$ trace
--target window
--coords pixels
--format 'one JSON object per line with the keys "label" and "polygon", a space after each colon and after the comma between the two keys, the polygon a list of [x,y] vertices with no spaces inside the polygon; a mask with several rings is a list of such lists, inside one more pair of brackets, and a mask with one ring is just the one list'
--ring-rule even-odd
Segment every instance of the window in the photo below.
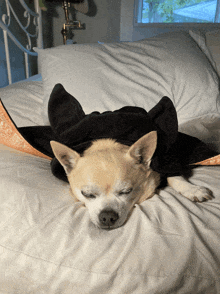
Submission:
{"label": "window", "polygon": [[220,23],[219,11],[220,13],[220,0],[154,0],[156,1],[148,0],[137,0],[137,18],[136,16],[137,23],[200,23]]}

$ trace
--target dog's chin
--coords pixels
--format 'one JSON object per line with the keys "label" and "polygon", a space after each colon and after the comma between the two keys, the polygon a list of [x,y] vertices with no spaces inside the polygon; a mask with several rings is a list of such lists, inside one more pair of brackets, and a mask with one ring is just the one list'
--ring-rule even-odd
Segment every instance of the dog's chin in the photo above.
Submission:
{"label": "dog's chin", "polygon": [[100,229],[105,230],[113,230],[118,228],[124,225],[127,221],[127,219],[123,220],[125,221],[121,221],[117,222],[113,225],[109,226],[98,223],[100,222],[92,221],[93,225]]}
{"label": "dog's chin", "polygon": [[118,228],[122,226],[126,223],[126,221],[123,223],[119,224],[115,224],[111,226],[106,226],[98,224],[98,226],[96,223],[96,225],[99,229],[106,230],[113,230]]}
{"label": "dog's chin", "polygon": [[98,224],[99,229],[108,230],[113,230],[118,228],[122,226],[126,223],[126,221],[120,224],[115,224],[111,226],[106,226]]}

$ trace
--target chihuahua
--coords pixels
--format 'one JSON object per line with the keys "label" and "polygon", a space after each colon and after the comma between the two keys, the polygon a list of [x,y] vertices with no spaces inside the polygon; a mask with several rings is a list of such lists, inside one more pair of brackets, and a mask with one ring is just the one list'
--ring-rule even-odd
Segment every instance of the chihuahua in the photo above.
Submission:
{"label": "chihuahua", "polygon": [[[72,193],[76,201],[81,201],[87,207],[92,222],[101,229],[114,229],[124,225],[131,213],[135,205],[141,203],[155,194],[157,188],[160,184],[160,175],[150,168],[151,159],[156,149],[157,143],[157,131],[152,131],[142,137],[130,147],[119,143],[111,139],[101,139],[94,141],[90,147],[84,151],[82,156],[77,152],[62,144],[51,140],[51,146],[55,156],[63,167],[67,175],[70,185]],[[212,199],[211,191],[204,187],[194,185],[190,183],[181,176],[167,177],[167,183],[178,192],[193,201],[200,202],[204,200]]]}

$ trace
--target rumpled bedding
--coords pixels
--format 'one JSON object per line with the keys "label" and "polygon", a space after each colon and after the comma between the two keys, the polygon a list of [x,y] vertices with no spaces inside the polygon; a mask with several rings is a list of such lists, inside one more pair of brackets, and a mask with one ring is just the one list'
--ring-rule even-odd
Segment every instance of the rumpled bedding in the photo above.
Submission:
{"label": "rumpled bedding", "polygon": [[51,176],[49,161],[29,155],[21,154],[17,152],[2,150],[0,165],[0,189],[1,193],[0,214],[0,293],[77,293],[94,294],[149,293],[153,294],[162,293],[220,293],[220,167],[200,167],[194,170],[194,176],[190,179],[192,183],[206,186],[212,190],[215,198],[211,201],[203,203],[194,203],[179,194],[169,187],[162,190],[152,198],[135,207],[126,225],[111,231],[102,230],[94,226],[85,207],[80,203],[74,203],[69,193],[69,185]]}
{"label": "rumpled bedding", "polygon": [[[168,187],[161,190],[153,197],[140,205],[136,205],[131,216],[125,225],[115,230],[108,231],[100,229],[94,226],[85,207],[80,203],[74,203],[69,191],[69,185],[53,176],[50,170],[50,161],[12,150],[1,145],[0,158],[0,293],[67,294],[79,293],[86,294],[138,294],[142,293],[159,294],[184,294],[188,293],[205,294],[220,294],[220,167],[199,167],[194,170],[190,181],[195,184],[205,186],[213,191],[214,199],[203,203],[194,203]],[[26,123],[16,110],[16,108],[5,95],[1,95],[4,103],[18,126],[22,126]],[[215,137],[211,137],[212,144],[218,146],[219,136],[217,129],[217,118],[212,122],[203,125],[207,132],[215,132]],[[40,81],[35,84],[30,83],[32,94],[39,98],[34,100],[39,110],[42,104],[38,90]],[[27,105],[24,100],[20,105],[21,113],[24,106],[27,114],[26,120],[30,121]],[[181,125],[191,136],[192,123]],[[25,87],[20,85],[21,89],[17,91],[17,96],[25,91]],[[201,121],[197,120],[198,124],[194,121],[194,126],[198,125],[197,132],[201,127]]]}

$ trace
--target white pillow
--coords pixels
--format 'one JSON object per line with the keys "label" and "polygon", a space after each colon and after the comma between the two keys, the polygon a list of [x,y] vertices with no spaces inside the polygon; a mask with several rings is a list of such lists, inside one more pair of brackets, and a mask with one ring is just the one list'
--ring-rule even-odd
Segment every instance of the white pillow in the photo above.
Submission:
{"label": "white pillow", "polygon": [[13,120],[18,127],[32,126],[37,125],[43,125],[44,121],[42,116],[43,100],[43,86],[42,82],[38,81],[31,81],[27,82],[19,82],[0,89],[0,97],[5,107]]}
{"label": "white pillow", "polygon": [[195,41],[201,49],[205,54],[209,60],[216,71],[217,71],[217,69],[215,61],[211,54],[209,49],[207,45],[206,36],[200,31],[196,31],[190,30],[189,33],[190,35]]}
{"label": "white pillow", "polygon": [[214,114],[198,117],[184,123],[179,126],[179,131],[192,136],[196,137],[201,140],[213,149],[220,153],[220,118],[219,116]]}
{"label": "white pillow", "polygon": [[218,29],[219,30],[209,31],[206,34],[206,41],[207,47],[208,47],[215,62],[219,76],[220,76],[220,30]]}
{"label": "white pillow", "polygon": [[166,34],[153,38],[146,39],[136,42],[127,42],[108,44],[85,44],[62,46],[49,49],[34,49],[39,55],[39,66],[41,70],[44,86],[44,116],[47,123],[47,106],[51,91],[56,83],[61,83],[81,104],[87,114],[95,110],[101,111],[112,110],[128,105],[142,107],[149,111],[164,95],[170,97],[174,103],[178,113],[179,124],[195,117],[212,113],[219,113],[219,87],[217,75],[208,59],[188,33],[177,33]]}

